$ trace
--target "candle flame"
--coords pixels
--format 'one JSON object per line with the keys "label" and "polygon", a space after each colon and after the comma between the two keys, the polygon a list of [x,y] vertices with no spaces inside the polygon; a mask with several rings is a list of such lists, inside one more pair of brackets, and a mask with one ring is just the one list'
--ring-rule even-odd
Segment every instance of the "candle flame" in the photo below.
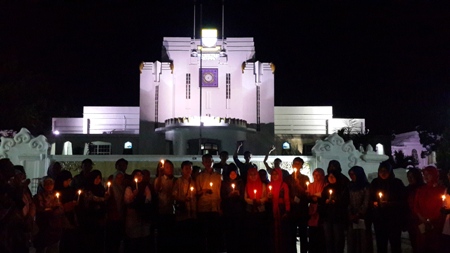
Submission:
{"label": "candle flame", "polygon": [[138,180],[136,177],[134,180],[137,184]]}
{"label": "candle flame", "polygon": [[333,192],[333,190],[331,188],[329,191],[330,196]]}
{"label": "candle flame", "polygon": [[235,184],[234,183],[231,185],[233,189],[235,188]]}
{"label": "candle flame", "polygon": [[60,194],[61,193],[56,193],[56,197],[59,198]]}
{"label": "candle flame", "polygon": [[107,186],[110,187],[111,183],[112,182],[107,182]]}
{"label": "candle flame", "polygon": [[446,197],[446,195],[442,195],[441,198],[442,196],[442,201],[445,201]]}
{"label": "candle flame", "polygon": [[378,192],[380,193],[378,194],[380,198],[381,199],[383,195],[382,192]]}
{"label": "candle flame", "polygon": [[256,194],[257,190],[255,188],[254,190],[254,194]]}
{"label": "candle flame", "polygon": [[80,190],[78,190],[78,195],[81,195],[82,191]]}
{"label": "candle flame", "polygon": [[191,193],[194,189],[194,187],[192,185],[190,188]]}
{"label": "candle flame", "polygon": [[271,192],[272,188],[272,185],[269,185],[269,189]]}
{"label": "candle flame", "polygon": [[308,182],[306,182],[306,186],[308,187],[310,183]]}
{"label": "candle flame", "polygon": [[165,160],[161,159],[161,165],[164,166],[164,161]]}
{"label": "candle flame", "polygon": [[210,181],[210,187],[214,186],[213,185],[212,181],[211,183]]}

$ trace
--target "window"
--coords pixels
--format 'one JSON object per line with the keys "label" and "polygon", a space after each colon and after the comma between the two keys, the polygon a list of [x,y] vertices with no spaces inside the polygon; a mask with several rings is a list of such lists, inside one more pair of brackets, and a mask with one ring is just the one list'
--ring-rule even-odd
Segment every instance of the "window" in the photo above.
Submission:
{"label": "window", "polygon": [[255,87],[257,88],[256,101],[257,99],[256,104],[256,105],[257,113],[256,111],[257,117],[256,121],[257,125],[257,131],[260,131],[260,86]]}
{"label": "window", "polygon": [[226,75],[226,99],[231,99],[231,75],[232,74],[228,73]]}
{"label": "window", "polygon": [[62,154],[65,155],[71,155],[73,154],[72,147],[72,143],[69,141],[65,141],[67,142],[64,142]]}
{"label": "window", "polygon": [[217,155],[218,153],[218,144],[214,142],[216,141],[211,140],[207,140],[207,142],[203,142],[201,145],[201,153],[204,154],[210,154]]}
{"label": "window", "polygon": [[159,85],[155,87],[155,128],[159,127],[158,126],[158,113],[159,97]]}
{"label": "window", "polygon": [[132,143],[130,141],[126,141],[128,142],[125,142],[124,147],[124,149],[132,149]]}
{"label": "window", "polygon": [[123,154],[133,154],[133,147],[132,142],[128,141],[124,143],[123,152]]}
{"label": "window", "polygon": [[97,141],[89,143],[89,155],[110,155],[111,153],[111,143],[99,141]]}
{"label": "window", "polygon": [[187,73],[186,76],[186,99],[191,99],[191,77],[190,73]]}

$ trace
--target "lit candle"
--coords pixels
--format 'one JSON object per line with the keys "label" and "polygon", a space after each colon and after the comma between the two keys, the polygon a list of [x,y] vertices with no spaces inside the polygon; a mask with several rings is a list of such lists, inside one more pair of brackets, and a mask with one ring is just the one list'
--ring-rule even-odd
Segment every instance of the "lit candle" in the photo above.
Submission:
{"label": "lit candle", "polygon": [[194,188],[192,185],[190,188],[190,192],[191,198],[193,196],[193,192]]}
{"label": "lit candle", "polygon": [[212,189],[213,184],[214,183],[210,182],[210,188]]}
{"label": "lit candle", "polygon": [[138,189],[138,179],[136,177],[134,180],[136,184],[136,189]]}
{"label": "lit candle", "polygon": [[231,186],[234,192],[235,188],[235,184],[233,183],[232,182]]}
{"label": "lit candle", "polygon": [[161,167],[164,167],[164,161],[165,160],[161,159]]}
{"label": "lit candle", "polygon": [[380,192],[378,193],[380,201],[381,203],[382,200],[382,196],[383,196],[382,192]]}
{"label": "lit candle", "polygon": [[294,168],[294,178],[297,178],[297,168]]}
{"label": "lit candle", "polygon": [[306,184],[306,191],[308,191],[308,188],[310,183],[307,181]]}
{"label": "lit candle", "polygon": [[446,207],[446,195],[442,195],[441,198],[442,198],[443,206],[444,207]]}
{"label": "lit candle", "polygon": [[107,190],[109,194],[110,192],[110,190],[111,182],[108,181],[107,184]]}
{"label": "lit candle", "polygon": [[332,195],[333,191],[331,188],[329,191],[329,199],[331,200]]}
{"label": "lit candle", "polygon": [[254,189],[254,198],[256,201],[256,195],[257,191],[258,190]]}
{"label": "lit candle", "polygon": [[269,185],[269,190],[271,194],[272,191],[272,185]]}
{"label": "lit candle", "polygon": [[80,196],[82,192],[81,190],[78,190],[78,197],[77,202],[81,201],[80,200]]}
{"label": "lit candle", "polygon": [[60,193],[58,192],[57,191],[56,196],[58,202],[59,204],[59,199]]}

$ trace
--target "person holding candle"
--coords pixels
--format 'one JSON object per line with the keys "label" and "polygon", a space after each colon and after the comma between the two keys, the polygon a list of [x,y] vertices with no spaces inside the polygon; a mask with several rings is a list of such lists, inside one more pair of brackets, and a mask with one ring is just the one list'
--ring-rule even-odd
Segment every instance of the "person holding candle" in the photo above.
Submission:
{"label": "person holding candle", "polygon": [[54,190],[54,180],[47,176],[43,181],[43,191],[36,194],[33,198],[36,208],[36,223],[39,228],[39,230],[35,237],[33,242],[36,252],[44,252],[48,251],[58,252],[59,248],[59,242],[61,238],[63,229],[62,224],[63,214],[64,216],[64,210],[61,204],[56,197],[56,193]]}
{"label": "person holding candle", "polygon": [[439,252],[440,246],[441,235],[444,223],[444,217],[441,213],[442,204],[443,202],[441,197],[446,188],[438,183],[439,177],[439,172],[437,168],[433,166],[427,166],[422,171],[424,179],[426,183],[425,185],[417,189],[416,195],[414,201],[414,207],[413,212],[417,217],[420,223],[418,227],[416,228],[418,232],[416,237],[417,243],[417,252]]}
{"label": "person holding candle", "polygon": [[1,194],[0,203],[0,213],[2,214],[0,219],[2,226],[1,228],[0,239],[1,244],[0,249],[3,252],[29,252],[29,238],[26,234],[25,226],[23,218],[24,202],[22,198],[22,192],[24,189],[17,188],[12,184],[10,179],[15,176],[15,168],[9,158],[0,158],[0,190]]}
{"label": "person holding candle", "polygon": [[[62,166],[60,162],[54,161],[52,161],[47,169],[47,176],[45,177],[49,177],[51,178],[55,181],[62,170]],[[38,187],[37,192],[40,192],[44,190],[41,184],[39,184]]]}
{"label": "person holding candle", "polygon": [[[203,241],[199,245],[205,245],[206,250],[209,252],[217,252],[220,245],[221,233],[220,223],[221,203],[221,196],[220,191],[222,182],[221,179],[221,175],[213,170],[213,159],[211,154],[206,154],[202,156],[202,163],[205,169],[197,176],[195,183],[195,188],[197,192],[197,216],[201,226],[202,232],[201,238]],[[211,188],[210,183],[214,183]]]}
{"label": "person holding candle", "polygon": [[155,190],[157,194],[158,198],[158,231],[159,239],[158,244],[160,247],[160,251],[166,252],[166,251],[170,252],[173,245],[171,239],[174,234],[175,217],[173,208],[174,198],[172,193],[173,189],[176,179],[174,176],[174,167],[173,163],[169,160],[162,160],[161,163],[163,167],[163,171],[158,176],[155,180]]}
{"label": "person holding candle", "polygon": [[349,184],[349,191],[350,201],[348,211],[348,215],[350,221],[347,232],[347,252],[350,253],[366,252],[368,253],[373,252],[372,233],[371,225],[367,218],[369,202],[369,183],[363,168],[359,166],[352,166],[348,172],[349,176],[351,180]]}
{"label": "person holding candle", "polygon": [[221,188],[221,194],[224,225],[224,232],[227,245],[227,252],[241,252],[242,248],[241,247],[244,243],[243,237],[244,235],[243,230],[244,226],[243,226],[245,211],[244,191],[245,187],[243,181],[238,174],[238,170],[235,164],[231,163],[228,167],[228,170],[223,173],[223,180]]}
{"label": "person holding candle", "polygon": [[289,242],[291,237],[290,233],[291,231],[289,223],[290,201],[289,192],[289,188],[287,184],[283,181],[283,177],[281,169],[273,169],[271,176],[271,181],[272,191],[268,195],[268,199],[272,205],[272,220],[271,233],[269,233],[273,239],[271,248],[271,252],[279,253],[286,252],[290,252]]}
{"label": "person holding candle", "polygon": [[337,172],[334,174],[338,177],[338,181],[345,185],[347,188],[350,181],[343,173],[342,175],[342,169],[339,161],[335,160],[331,160],[328,165],[327,170],[328,175],[331,171]]}
{"label": "person holding candle", "polygon": [[445,217],[444,226],[442,232],[441,247],[441,251],[439,252],[450,252],[450,171],[448,171],[447,174],[447,186],[445,192],[443,196],[441,212]]}
{"label": "person holding candle", "polygon": [[135,170],[131,173],[132,177],[137,179],[138,185],[132,184],[126,187],[124,195],[124,203],[126,204],[125,219],[125,236],[126,234],[125,252],[148,252],[149,250],[150,223],[149,214],[149,209],[151,201],[151,192],[149,188],[143,181],[143,176],[141,170]]}
{"label": "person holding candle", "polygon": [[179,252],[184,251],[191,252],[195,252],[198,244],[196,240],[198,236],[196,221],[196,199],[193,191],[194,189],[194,182],[191,177],[192,169],[192,163],[189,161],[183,161],[181,165],[181,177],[176,180],[172,191],[174,202],[176,224],[175,239],[177,243],[175,251]]}
{"label": "person holding candle", "polygon": [[[372,217],[375,233],[377,247],[377,252],[382,253],[387,252],[388,242],[390,243],[391,252],[396,253],[401,252],[401,233],[403,228],[406,227],[407,210],[406,189],[402,181],[394,176],[392,167],[388,160],[384,162],[380,163],[378,170],[378,177],[371,182],[370,187],[369,208],[372,213]],[[383,194],[381,202],[379,195],[380,191]]]}
{"label": "person holding candle", "polygon": [[321,222],[322,222],[325,236],[325,240],[327,252],[334,253],[343,253],[345,245],[345,231],[348,219],[349,195],[349,191],[345,184],[342,177],[340,177],[338,171],[330,171],[327,177],[328,179],[328,185],[323,188],[322,194],[322,198],[319,199],[318,206],[319,213]]}
{"label": "person holding candle", "polygon": [[[13,187],[15,192],[17,192],[17,197],[20,202],[23,202],[23,206],[21,210],[21,216],[24,222],[27,241],[30,242],[36,233],[38,228],[35,222],[36,208],[35,203],[34,205],[32,194],[29,188],[30,180],[31,179],[27,179],[24,167],[20,165],[14,165],[14,170],[15,174],[9,184]],[[16,206],[20,208],[20,205]],[[27,247],[29,244],[27,242]]]}
{"label": "person holding candle", "polygon": [[282,178],[287,184],[289,188],[290,192],[291,210],[291,236],[289,245],[292,249],[292,251],[296,249],[297,234],[300,240],[300,253],[306,253],[308,250],[308,219],[309,221],[308,207],[307,182],[310,182],[309,177],[301,173],[304,163],[303,159],[299,157],[295,157],[292,162],[293,173],[289,176]]}
{"label": "person holding candle", "polygon": [[95,251],[99,251],[103,250],[105,241],[104,238],[106,219],[106,201],[108,200],[109,196],[103,184],[102,173],[98,170],[92,170],[89,174],[88,179],[88,183],[82,193],[78,207],[79,211],[77,214],[78,219],[82,236],[81,244],[83,249],[91,248]]}
{"label": "person holding candle", "polygon": [[325,236],[323,230],[323,226],[319,225],[319,221],[318,202],[322,196],[322,192],[324,188],[328,183],[325,179],[325,171],[321,168],[316,168],[313,173],[314,182],[310,183],[308,187],[308,198],[309,202],[308,213],[310,217],[308,221],[309,248],[309,252],[314,253],[321,253],[325,252],[325,246],[323,242],[325,241]]}
{"label": "person holding candle", "polygon": [[[253,167],[248,170],[247,177],[247,182],[245,186],[244,197],[246,204],[246,219],[245,224],[246,228],[245,230],[246,236],[245,234],[246,241],[255,241],[262,240],[267,243],[267,240],[263,240],[264,236],[268,235],[267,225],[265,219],[265,203],[267,200],[266,185],[261,182],[257,169],[258,168]],[[255,244],[248,244],[247,247],[246,252],[262,252],[267,246],[262,243],[257,243]]]}
{"label": "person holding candle", "polygon": [[78,240],[78,225],[76,219],[75,209],[77,206],[77,201],[78,195],[75,189],[70,186],[72,179],[72,175],[70,171],[66,170],[62,170],[58,176],[55,182],[55,191],[60,192],[60,202],[64,210],[63,231],[62,237],[60,243],[60,251],[65,252],[77,252]]}
{"label": "person holding candle", "polygon": [[119,252],[120,244],[124,237],[125,211],[124,195],[125,191],[124,182],[125,178],[125,174],[120,170],[116,170],[111,180],[111,185],[109,191],[110,196],[107,202],[107,212],[106,235],[106,252]]}
{"label": "person holding candle", "polygon": [[419,226],[420,222],[417,216],[413,213],[414,207],[414,200],[418,189],[424,185],[425,183],[423,179],[422,171],[417,168],[410,168],[407,173],[408,185],[406,188],[407,200],[408,204],[407,223],[407,229],[409,237],[410,242],[414,253],[418,252],[417,251],[417,234],[418,232],[417,227]]}

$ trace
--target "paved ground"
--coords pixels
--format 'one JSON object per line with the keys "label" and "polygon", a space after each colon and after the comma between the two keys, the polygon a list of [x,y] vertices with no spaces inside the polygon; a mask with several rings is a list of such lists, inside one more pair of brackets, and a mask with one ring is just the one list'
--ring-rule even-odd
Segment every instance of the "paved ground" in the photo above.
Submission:
{"label": "paved ground", "polygon": [[[406,233],[402,233],[402,253],[412,253],[412,250],[410,242],[408,238],[408,234]],[[374,247],[374,251],[372,252],[376,252],[376,243],[374,239],[373,243]],[[297,246],[297,252],[300,252],[300,245],[298,241]],[[30,248],[30,253],[35,253],[35,249],[34,248]],[[373,235],[373,238],[375,238],[375,235]],[[346,249],[345,252],[347,252]]]}
{"label": "paved ground", "polygon": [[[403,232],[405,233],[402,233],[402,253],[412,253],[412,250],[410,242],[408,236],[407,232]],[[374,251],[372,252],[376,252],[376,248],[375,235],[373,235],[374,240],[373,243],[374,247]],[[297,246],[297,252],[300,252],[300,245],[298,241]],[[346,248],[344,252],[348,252],[346,250]]]}

